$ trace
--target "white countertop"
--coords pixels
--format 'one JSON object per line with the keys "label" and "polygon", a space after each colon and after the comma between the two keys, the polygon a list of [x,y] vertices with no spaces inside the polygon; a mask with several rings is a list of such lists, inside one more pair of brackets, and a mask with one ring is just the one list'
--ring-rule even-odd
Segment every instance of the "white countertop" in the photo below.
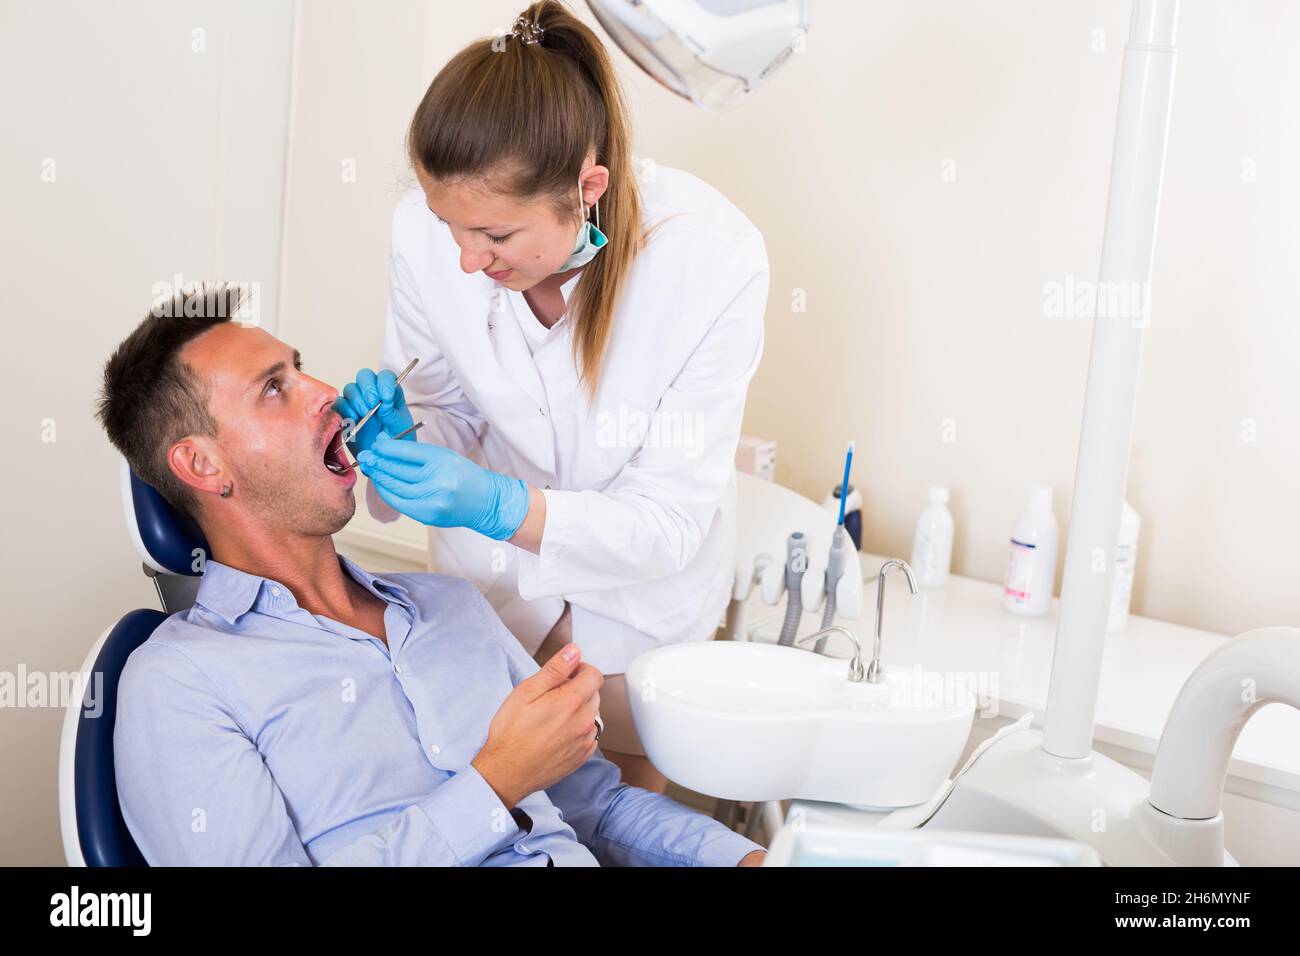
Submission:
{"label": "white countertop", "polygon": [[[886,584],[882,658],[886,666],[917,666],[944,673],[973,674],[974,687],[996,699],[997,716],[1015,719],[1032,710],[1039,727],[1045,710],[1059,606],[1055,598],[1047,615],[1037,618],[1021,617],[1002,611],[1000,585],[952,574],[944,588],[911,595],[901,574],[891,574]],[[1125,631],[1106,638],[1096,716],[1095,741],[1153,757],[1167,716],[1182,685],[1201,660],[1230,637],[1131,614]],[[1230,789],[1300,807],[1300,712],[1281,704],[1269,704],[1257,711],[1241,732],[1229,767]],[[874,631],[876,575],[885,557],[863,553],[864,613],[855,621],[836,621],[855,633],[869,659]],[[768,606],[755,594],[746,605],[751,640],[776,641],[786,605]],[[851,657],[851,643],[841,635],[832,635],[826,651],[836,657]],[[811,634],[820,625],[820,612],[804,614],[799,634]],[[1274,786],[1290,793],[1269,795]]]}

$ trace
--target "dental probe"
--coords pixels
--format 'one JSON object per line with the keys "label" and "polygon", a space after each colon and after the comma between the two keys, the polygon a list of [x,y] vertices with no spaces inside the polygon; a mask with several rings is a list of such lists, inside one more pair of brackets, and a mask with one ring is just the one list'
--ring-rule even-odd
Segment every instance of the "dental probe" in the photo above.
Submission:
{"label": "dental probe", "polygon": [[[382,403],[382,401],[364,415],[361,420],[356,423],[348,433],[346,437],[347,439],[356,434],[375,413],[379,408]],[[400,385],[405,378],[416,365],[420,361],[418,356],[411,360],[411,361],[396,378],[395,385]]]}
{"label": "dental probe", "polygon": [[[421,421],[404,430],[396,436],[392,436],[394,441],[402,438],[419,430],[426,422]],[[342,468],[340,472],[354,468],[360,463],[355,460],[349,464]]]}

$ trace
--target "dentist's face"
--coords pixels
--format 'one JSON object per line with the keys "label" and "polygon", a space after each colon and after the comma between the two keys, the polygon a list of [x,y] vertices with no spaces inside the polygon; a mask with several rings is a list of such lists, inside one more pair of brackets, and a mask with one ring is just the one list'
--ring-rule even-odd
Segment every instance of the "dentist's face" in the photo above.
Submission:
{"label": "dentist's face", "polygon": [[[467,273],[481,272],[506,287],[519,291],[527,290],[555,273],[574,251],[581,219],[577,177],[571,190],[572,212],[559,218],[551,201],[524,202],[490,191],[477,181],[461,180],[443,183],[416,169],[428,208],[445,224],[460,250],[460,267]],[[608,172],[603,166],[590,165],[582,173],[583,202],[590,206],[604,193]]]}
{"label": "dentist's face", "polygon": [[[331,408],[338,393],[333,387],[305,373],[297,351],[260,329],[231,322],[217,326],[187,345],[180,357],[207,381],[209,410],[219,425],[215,437],[201,437],[201,447],[213,466],[220,468],[222,482],[233,483],[233,497],[208,503],[208,513],[219,519],[223,506],[243,509],[257,519],[258,525],[272,532],[278,530],[313,535],[330,535],[343,527],[355,512],[356,469],[336,473],[338,466],[348,464],[342,448],[340,416]],[[335,471],[327,467],[327,461],[335,462]]]}

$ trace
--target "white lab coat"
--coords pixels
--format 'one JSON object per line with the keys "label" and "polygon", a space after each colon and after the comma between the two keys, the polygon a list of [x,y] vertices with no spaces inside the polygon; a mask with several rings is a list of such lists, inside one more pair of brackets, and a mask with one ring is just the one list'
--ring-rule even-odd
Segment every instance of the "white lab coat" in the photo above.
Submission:
{"label": "white lab coat", "polygon": [[[598,393],[589,408],[572,359],[571,318],[567,314],[547,331],[521,295],[478,273],[465,275],[449,228],[435,219],[418,188],[405,195],[394,212],[389,302],[382,365],[399,370],[415,355],[422,360],[403,384],[414,417],[427,421],[418,440],[442,443],[488,468],[544,490],[548,511],[539,555],[464,529],[430,529],[430,568],[472,579],[530,654],[537,649],[568,601],[572,606],[573,635],[586,660],[606,673],[623,673],[632,658],[656,645],[711,637],[725,610],[733,576],[735,533],[735,453],[747,390],[761,355],[769,269],[762,233],[716,190],[685,172],[660,166],[641,183],[644,228],[664,221],[633,262],[605,355]],[[384,522],[398,517],[370,486],[366,496],[371,513]],[[579,278],[575,275],[561,289],[567,302]]]}

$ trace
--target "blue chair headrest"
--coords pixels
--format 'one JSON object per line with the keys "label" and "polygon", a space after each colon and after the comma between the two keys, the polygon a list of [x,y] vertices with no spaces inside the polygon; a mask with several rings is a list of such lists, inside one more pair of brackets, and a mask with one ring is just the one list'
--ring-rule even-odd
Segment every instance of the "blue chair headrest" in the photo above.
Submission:
{"label": "blue chair headrest", "polygon": [[126,614],[107,636],[91,670],[91,674],[102,674],[99,705],[103,710],[97,715],[89,715],[83,706],[78,725],[75,748],[75,808],[78,838],[86,866],[98,867],[147,866],[146,862],[131,836],[121,812],[116,790],[113,744],[119,678],[129,655],[146,640],[168,615],[152,609],[139,609]]}
{"label": "blue chair headrest", "polygon": [[210,551],[205,537],[196,522],[187,514],[172,507],[157,490],[139,478],[123,458],[121,466],[121,491],[126,521],[133,545],[144,563],[156,571],[177,575],[198,576]]}

